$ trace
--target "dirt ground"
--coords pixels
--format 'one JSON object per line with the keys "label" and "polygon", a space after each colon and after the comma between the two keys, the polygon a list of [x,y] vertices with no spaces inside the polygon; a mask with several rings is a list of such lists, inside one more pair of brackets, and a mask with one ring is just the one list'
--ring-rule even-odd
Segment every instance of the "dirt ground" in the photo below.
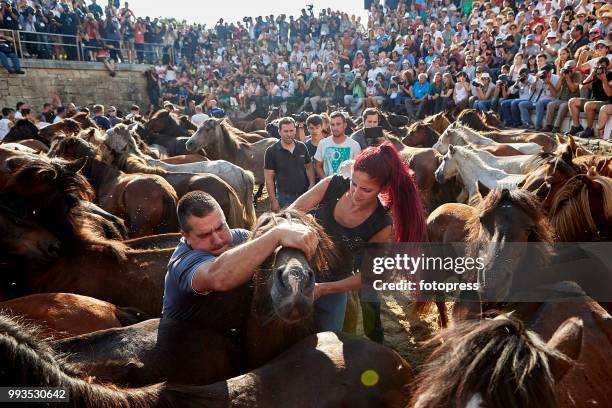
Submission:
{"label": "dirt ground", "polygon": [[[385,337],[384,344],[395,350],[417,370],[429,353],[421,343],[431,338],[439,329],[437,308],[433,305],[419,316],[413,316],[411,303],[408,298],[400,293],[396,293],[392,296],[382,296],[383,302],[381,316],[383,324]],[[257,216],[269,210],[270,206],[268,199],[266,189],[258,202],[256,210]],[[355,302],[355,334],[364,336],[360,307]],[[452,309],[448,303],[449,314]]]}

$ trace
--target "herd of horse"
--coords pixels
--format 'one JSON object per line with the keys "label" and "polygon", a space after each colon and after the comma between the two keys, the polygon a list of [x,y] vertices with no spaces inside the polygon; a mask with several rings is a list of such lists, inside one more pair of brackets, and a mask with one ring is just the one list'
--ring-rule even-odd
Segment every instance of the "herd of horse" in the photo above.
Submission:
{"label": "herd of horse", "polygon": [[[281,404],[302,407],[370,406],[411,407],[489,406],[502,407],[583,406],[586,402],[601,405],[612,399],[612,303],[597,301],[612,284],[606,265],[595,265],[570,277],[552,274],[547,266],[555,261],[554,245],[565,242],[608,241],[612,236],[612,156],[590,152],[570,137],[502,128],[496,114],[465,110],[455,118],[442,111],[414,124],[401,115],[380,114],[384,133],[413,172],[427,214],[428,239],[432,242],[465,243],[466,255],[488,259],[487,269],[508,255],[515,261],[494,293],[481,293],[483,301],[453,304],[451,319],[445,302],[437,302],[441,331],[421,347],[427,362],[415,368],[392,348],[347,334],[317,333],[312,316],[314,282],[339,264],[333,242],[311,216],[292,210],[256,215],[256,206],[263,189],[263,159],[266,148],[277,141],[278,109],[272,109],[267,117],[247,122],[210,118],[197,128],[187,118],[161,110],[148,119],[134,118],[102,132],[84,112],[40,129],[26,120],[19,120],[0,145],[0,330],[0,386],[66,386],[73,406],[148,406],[273,407]],[[231,228],[249,228],[255,238],[281,222],[311,225],[322,239],[313,259],[294,249],[281,248],[260,267],[249,283],[225,293],[212,293],[209,321],[201,326],[160,317],[167,262],[180,238],[175,210],[178,198],[193,190],[207,191],[219,202]],[[542,287],[574,294],[572,302],[487,302],[483,300]],[[361,127],[361,119],[347,117],[351,132]],[[539,265],[530,264],[535,250]]]}

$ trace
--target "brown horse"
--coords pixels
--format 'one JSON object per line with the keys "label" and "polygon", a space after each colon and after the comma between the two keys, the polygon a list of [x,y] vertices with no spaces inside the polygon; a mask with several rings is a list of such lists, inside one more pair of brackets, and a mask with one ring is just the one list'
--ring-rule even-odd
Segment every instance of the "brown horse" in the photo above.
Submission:
{"label": "brown horse", "polygon": [[96,149],[90,144],[80,138],[70,137],[59,142],[57,146],[57,154],[63,158],[83,157],[87,159],[82,171],[91,184],[96,194],[97,200],[103,209],[125,220],[132,237],[177,231],[178,227],[175,210],[178,197],[173,188],[165,179],[158,175],[126,174],[97,159],[95,155]]}
{"label": "brown horse", "polygon": [[560,241],[569,242],[577,242],[597,240],[609,240],[612,236],[612,179],[598,175],[593,167],[587,174],[579,174],[564,183],[562,187],[554,193],[549,212],[549,216]]}
{"label": "brown horse", "polygon": [[112,304],[89,297],[67,293],[47,293],[26,296],[0,303],[0,311],[21,318],[26,321],[40,325],[39,338],[52,337],[56,339],[66,338],[109,328],[126,326],[143,321],[146,317],[135,309],[118,307]]}
{"label": "brown horse", "polygon": [[98,128],[98,127],[95,122],[91,119],[89,113],[87,112],[79,112],[70,117],[70,118],[74,120],[79,123],[80,127],[84,130],[92,128]]}
{"label": "brown horse", "polygon": [[593,153],[581,146],[576,143],[574,138],[570,135],[565,137],[557,134],[555,137],[557,142],[557,147],[554,153],[557,154],[561,154],[568,150],[568,146],[571,151],[573,157],[578,157],[586,155],[592,155]]}
{"label": "brown horse", "polygon": [[189,136],[191,135],[188,130],[181,121],[181,119],[173,115],[165,109],[161,109],[156,112],[145,125],[145,129],[148,135],[155,133],[164,135],[168,138],[174,138],[182,136]]}
{"label": "brown horse", "polygon": [[[73,405],[92,407],[110,406],[119,408],[138,407],[202,407],[219,408],[231,406],[237,408],[277,406],[280,400],[291,406],[350,406],[405,407],[410,397],[408,389],[412,376],[405,362],[393,351],[378,344],[360,339],[350,339],[327,332],[308,337],[272,362],[247,374],[206,386],[180,386],[168,384],[159,384],[137,389],[123,389],[113,386],[98,384],[90,378],[81,379],[79,373],[59,361],[58,357],[49,345],[37,339],[34,329],[23,326],[6,316],[0,315],[0,362],[5,369],[0,372],[0,382],[1,386],[20,387],[36,386],[59,387],[65,389]],[[372,373],[376,373],[376,382],[370,386],[371,381],[362,381]],[[65,406],[65,402],[47,404],[53,406]]]}
{"label": "brown horse", "polygon": [[475,407],[482,406],[502,408],[519,407],[531,408],[558,407],[556,397],[565,391],[555,383],[562,380],[571,368],[570,359],[576,359],[581,354],[583,335],[583,321],[577,318],[570,318],[558,327],[547,344],[534,331],[528,330],[523,322],[510,315],[500,315],[493,319],[465,322],[445,330],[429,341],[429,345],[437,345],[417,379],[417,387],[412,396],[410,407],[418,408],[437,407]]}
{"label": "brown horse", "polygon": [[407,131],[407,135],[402,139],[402,143],[408,146],[413,147],[418,147],[431,148],[437,142],[439,137],[439,133],[432,127],[432,125],[417,121],[408,127]]}
{"label": "brown horse", "polygon": [[[267,123],[267,119],[263,118],[256,118],[252,120],[242,120],[232,119],[228,117],[227,120],[231,126],[235,127],[235,128],[248,134],[249,133],[259,130],[265,130]],[[271,116],[270,114],[267,116]]]}
{"label": "brown horse", "polygon": [[70,118],[66,118],[56,123],[47,125],[41,128],[39,131],[41,137],[50,142],[52,141],[57,134],[62,133],[66,136],[76,136],[82,129],[79,123],[75,120]]}
{"label": "brown horse", "polygon": [[178,245],[181,238],[182,237],[180,233],[169,233],[167,234],[161,234],[124,240],[123,243],[131,249],[161,249],[174,248]]}
{"label": "brown horse", "polygon": [[49,149],[49,146],[48,146],[44,143],[38,140],[32,139],[25,139],[27,140],[22,140],[18,142],[20,144],[24,146],[28,147],[32,149],[37,153],[47,153]]}
{"label": "brown horse", "polygon": [[245,133],[232,126],[225,120],[211,118],[206,120],[187,142],[186,146],[192,152],[201,149],[205,149],[208,157],[214,160],[226,160],[246,170],[254,172],[256,184],[261,185],[265,184],[263,172],[263,162],[266,149],[278,140],[274,138],[267,138],[253,144],[248,144],[240,139]]}
{"label": "brown horse", "polygon": [[501,130],[487,125],[483,119],[482,113],[473,109],[465,109],[457,117],[458,122],[480,132],[484,136],[501,143],[533,142],[542,146],[544,152],[553,152],[557,146],[556,140],[546,133],[541,133],[527,132],[523,130]]}
{"label": "brown horse", "polygon": [[162,177],[173,187],[179,198],[191,191],[205,191],[215,198],[221,207],[226,217],[226,221],[231,228],[252,228],[254,220],[248,219],[245,209],[233,188],[220,178],[213,174],[197,173],[179,173],[169,172],[158,167],[149,166],[145,160],[133,154],[127,153],[122,155],[113,154],[113,163],[119,169],[128,173],[156,174]]}
{"label": "brown horse", "polygon": [[607,177],[612,177],[612,156],[596,155],[579,155],[578,157],[574,156],[573,163],[580,168],[582,173],[586,173],[592,167],[594,167],[597,174]]}
{"label": "brown horse", "polygon": [[446,112],[443,111],[427,117],[422,121],[424,124],[428,125],[439,134],[443,133],[450,125],[452,121],[448,117]]}
{"label": "brown horse", "polygon": [[24,118],[25,119],[18,119],[15,124],[3,138],[2,143],[17,142],[24,140],[33,139],[42,143],[48,147],[50,141],[41,135],[36,125],[29,120]]}

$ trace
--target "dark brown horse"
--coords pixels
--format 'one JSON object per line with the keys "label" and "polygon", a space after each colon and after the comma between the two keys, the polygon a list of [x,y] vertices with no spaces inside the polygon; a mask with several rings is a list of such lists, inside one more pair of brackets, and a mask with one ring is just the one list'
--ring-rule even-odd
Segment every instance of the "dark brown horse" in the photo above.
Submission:
{"label": "dark brown horse", "polygon": [[581,354],[583,334],[583,321],[577,318],[567,319],[554,333],[547,345],[537,333],[526,328],[523,322],[509,315],[501,315],[495,318],[478,321],[464,322],[442,332],[428,343],[438,345],[429,358],[417,381],[417,388],[413,394],[410,407],[418,408],[439,407],[475,407],[482,406],[502,408],[523,407],[527,408],[558,407],[555,396],[564,392],[556,386],[571,368],[570,359],[576,359]]}
{"label": "dark brown horse", "polygon": [[423,119],[423,123],[431,126],[433,130],[434,130],[439,134],[443,133],[448,127],[452,123],[452,119],[448,117],[447,113],[443,111],[427,117]]}
{"label": "dark brown horse", "polygon": [[40,135],[39,130],[36,125],[27,119],[18,119],[13,127],[11,128],[2,141],[2,143],[17,142],[24,140],[31,139],[41,142],[48,147],[50,141],[44,137]]}
{"label": "dark brown horse", "polygon": [[168,138],[174,138],[182,136],[190,136],[191,134],[181,121],[181,119],[176,117],[166,110],[165,109],[161,109],[154,114],[146,124],[145,127],[147,134],[160,134],[164,135]]}
{"label": "dark brown horse", "polygon": [[97,129],[98,127],[95,122],[91,119],[88,112],[79,112],[70,117],[70,118],[76,121],[80,126],[82,130],[90,129],[91,128],[95,128]]}
{"label": "dark brown horse", "polygon": [[142,313],[134,309],[128,308],[121,308],[106,302],[89,297],[67,293],[47,293],[26,296],[0,303],[0,311],[41,326],[37,337],[42,338],[52,337],[56,339],[66,338],[109,328],[127,326],[147,319]]}
{"label": "dark brown horse", "polygon": [[[0,371],[0,385],[7,387],[25,387],[40,386],[65,388],[70,400],[71,406],[133,408],[155,407],[164,408],[177,407],[244,408],[256,406],[263,408],[274,407],[281,401],[291,406],[350,406],[405,407],[410,397],[408,386],[413,378],[404,360],[391,350],[375,343],[360,339],[348,339],[328,332],[309,337],[301,342],[272,362],[250,373],[206,386],[179,386],[168,384],[159,384],[137,389],[123,389],[113,386],[96,384],[91,378],[80,379],[81,374],[61,362],[48,344],[37,339],[34,329],[19,324],[6,316],[0,315],[0,363],[5,369]],[[46,405],[61,407],[67,406],[65,401]]]}
{"label": "dark brown horse", "polygon": [[66,118],[56,123],[44,126],[39,131],[41,137],[50,142],[52,141],[57,134],[62,133],[66,136],[74,136],[78,134],[82,129],[79,123],[75,119]]}

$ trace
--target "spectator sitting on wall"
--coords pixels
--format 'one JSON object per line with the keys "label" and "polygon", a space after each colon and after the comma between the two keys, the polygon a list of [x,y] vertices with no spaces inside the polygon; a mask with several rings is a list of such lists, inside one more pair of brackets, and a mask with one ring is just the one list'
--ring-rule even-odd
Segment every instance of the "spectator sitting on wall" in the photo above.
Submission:
{"label": "spectator sitting on wall", "polygon": [[28,108],[27,104],[24,102],[17,102],[16,105],[15,113],[14,117],[15,121],[19,119],[23,118],[21,111],[21,109],[26,108]]}
{"label": "spectator sitting on wall", "polygon": [[[15,51],[14,42],[13,38],[11,36],[7,35],[0,31],[0,61],[9,74],[15,73],[18,74],[26,74],[21,68],[19,59]],[[13,66],[12,69],[9,63],[9,58],[11,61]]]}
{"label": "spectator sitting on wall", "polygon": [[13,110],[10,108],[6,107],[2,109],[2,119],[0,119],[0,141],[2,141],[6,135],[10,130],[10,129],[14,124],[11,119],[13,115]]}
{"label": "spectator sitting on wall", "polygon": [[96,124],[101,128],[105,130],[109,130],[112,126],[110,121],[109,118],[104,115],[105,111],[104,112],[104,107],[101,105],[94,105],[93,109],[94,117],[93,119]]}

